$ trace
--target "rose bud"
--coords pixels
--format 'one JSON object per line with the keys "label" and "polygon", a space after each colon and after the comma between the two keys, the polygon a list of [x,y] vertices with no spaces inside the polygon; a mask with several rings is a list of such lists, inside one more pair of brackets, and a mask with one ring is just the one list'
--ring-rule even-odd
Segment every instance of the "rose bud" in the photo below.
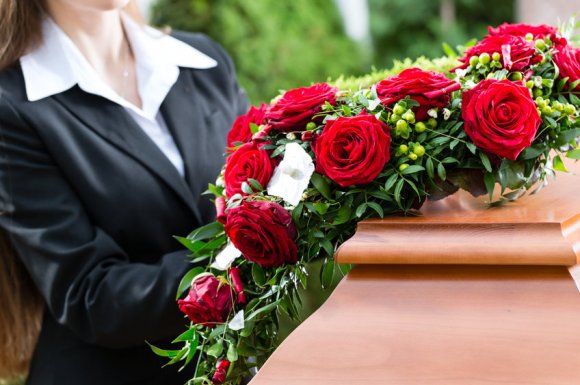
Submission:
{"label": "rose bud", "polygon": [[265,125],[263,128],[252,136],[252,141],[256,141],[260,142],[267,141],[267,136],[269,136],[272,131],[272,126],[270,125]]}
{"label": "rose bud", "polygon": [[246,299],[241,278],[240,277],[240,269],[236,267],[229,268],[229,272],[234,289],[237,295],[237,300],[238,304],[244,304],[247,302]]}
{"label": "rose bud", "polygon": [[213,328],[219,323],[225,322],[233,307],[232,300],[232,292],[231,288],[223,278],[221,279],[209,274],[200,274],[193,281],[190,291],[185,299],[177,301],[179,308],[193,323]]}
{"label": "rose bud", "polygon": [[225,198],[223,197],[217,197],[214,202],[216,210],[216,220],[224,225],[226,221],[226,216],[225,212],[226,206]]}
{"label": "rose bud", "polygon": [[217,385],[222,384],[225,380],[230,364],[230,361],[226,360],[219,360],[216,365],[216,369],[214,374],[212,377],[212,382]]}
{"label": "rose bud", "polygon": [[302,133],[301,140],[304,141],[308,141],[312,140],[314,133],[313,131],[306,131]]}
{"label": "rose bud", "polygon": [[264,123],[264,117],[267,110],[268,106],[263,103],[260,107],[251,106],[246,114],[238,117],[234,122],[227,136],[227,145],[229,150],[235,148],[234,143],[248,143],[252,137],[251,124],[256,124],[258,127]]}

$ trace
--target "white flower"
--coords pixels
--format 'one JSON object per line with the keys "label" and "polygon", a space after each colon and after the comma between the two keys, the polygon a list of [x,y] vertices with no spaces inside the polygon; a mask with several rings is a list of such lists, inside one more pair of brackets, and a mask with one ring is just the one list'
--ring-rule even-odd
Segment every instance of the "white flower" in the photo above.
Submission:
{"label": "white flower", "polygon": [[216,256],[215,261],[211,265],[212,268],[225,271],[230,267],[234,260],[242,255],[242,254],[231,242]]}
{"label": "white flower", "polygon": [[240,310],[230,321],[228,324],[228,326],[230,329],[235,331],[243,329],[245,324],[244,321],[244,310]]}
{"label": "white flower", "polygon": [[381,103],[379,99],[370,99],[372,100],[368,100],[369,104],[369,110],[371,110],[371,111],[377,108],[380,103]]}
{"label": "white flower", "polygon": [[449,109],[445,108],[443,110],[443,114],[444,120],[448,120],[451,114],[451,111]]}
{"label": "white flower", "polygon": [[438,109],[436,108],[432,108],[428,110],[427,113],[429,116],[436,119],[438,116]]}
{"label": "white flower", "polygon": [[295,143],[288,143],[285,148],[285,153],[283,161],[277,167],[267,187],[268,194],[280,197],[290,204],[295,206],[299,203],[302,196],[307,187],[314,170],[313,160],[299,144]]}

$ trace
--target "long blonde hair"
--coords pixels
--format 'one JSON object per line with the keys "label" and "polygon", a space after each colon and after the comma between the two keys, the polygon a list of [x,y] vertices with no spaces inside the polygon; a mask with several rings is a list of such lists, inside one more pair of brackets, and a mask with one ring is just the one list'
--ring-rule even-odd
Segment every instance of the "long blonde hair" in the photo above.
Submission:
{"label": "long blonde hair", "polygon": [[[30,277],[9,241],[9,236],[0,228],[0,303],[2,307],[0,311],[0,380],[21,377],[27,374],[30,362],[40,330],[44,304]],[[42,42],[42,20],[44,13],[44,0],[0,0],[0,71],[14,64],[28,50]],[[131,0],[124,10],[140,24],[145,24],[145,20],[140,13],[135,0]]]}

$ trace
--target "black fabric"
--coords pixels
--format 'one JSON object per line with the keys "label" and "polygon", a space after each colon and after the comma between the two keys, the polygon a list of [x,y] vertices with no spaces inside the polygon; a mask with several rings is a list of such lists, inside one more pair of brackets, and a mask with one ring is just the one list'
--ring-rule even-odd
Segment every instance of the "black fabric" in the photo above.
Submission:
{"label": "black fabric", "polygon": [[123,108],[101,97],[85,93],[77,86],[60,94],[34,102],[27,102],[21,69],[18,65],[0,73],[0,227],[4,229],[46,301],[46,310],[41,333],[27,383],[31,385],[128,384],[181,384],[192,375],[191,369],[178,374],[177,367],[160,368],[166,361],[150,352],[144,341],[166,346],[166,340],[183,331],[187,322],[177,309],[174,299],[180,277],[191,267],[186,261],[186,252],[171,236],[188,234],[192,229],[213,219],[215,211],[208,199],[199,195],[216,176],[224,162],[225,136],[236,116],[245,112],[247,105],[245,95],[237,85],[231,61],[219,46],[203,35],[180,34],[176,36],[218,61],[218,67],[202,70],[182,68],[178,79],[160,109],[185,162],[186,177],[182,178],[170,162]]}

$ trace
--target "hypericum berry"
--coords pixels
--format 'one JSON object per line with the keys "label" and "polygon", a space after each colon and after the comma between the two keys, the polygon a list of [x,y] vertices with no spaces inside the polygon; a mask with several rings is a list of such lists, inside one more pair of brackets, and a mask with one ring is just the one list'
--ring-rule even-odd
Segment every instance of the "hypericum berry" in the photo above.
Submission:
{"label": "hypericum berry", "polygon": [[390,119],[392,122],[396,122],[401,119],[401,116],[396,114],[392,114],[390,118]]}
{"label": "hypericum berry", "polygon": [[479,61],[479,57],[476,55],[475,55],[470,58],[469,63],[472,67],[475,67]]}
{"label": "hypericum berry", "polygon": [[553,113],[553,109],[549,106],[546,106],[541,109],[542,113],[543,114],[547,115],[551,115]]}
{"label": "hypericum berry", "polygon": [[532,89],[534,86],[534,82],[532,80],[528,80],[525,84],[527,88]]}
{"label": "hypericum berry", "polygon": [[544,96],[543,95],[543,91],[541,89],[537,88],[533,90],[533,96],[537,98],[538,97]]}
{"label": "hypericum berry", "polygon": [[413,153],[418,156],[421,157],[424,155],[426,150],[425,149],[422,145],[415,145],[413,149]]}
{"label": "hypericum berry", "polygon": [[510,75],[510,79],[515,81],[519,81],[523,79],[523,76],[521,72],[514,72]]}
{"label": "hypericum berry", "polygon": [[566,104],[564,107],[564,112],[569,115],[572,115],[576,113],[576,109],[574,105],[570,104]]}
{"label": "hypericum berry", "polygon": [[495,51],[492,55],[492,60],[495,61],[499,61],[501,56],[500,53],[496,52]]}
{"label": "hypericum berry", "polygon": [[399,147],[399,151],[403,154],[406,154],[407,153],[409,149],[407,145],[403,144],[402,143]]}
{"label": "hypericum berry", "polygon": [[541,109],[546,107],[548,104],[549,103],[545,100],[541,98],[536,98],[536,102],[537,106]]}
{"label": "hypericum berry", "polygon": [[533,40],[534,37],[532,33],[528,33],[525,35],[525,39],[529,41]]}
{"label": "hypericum berry", "polygon": [[399,167],[399,171],[402,172],[407,168],[409,167],[409,164],[405,163],[401,164]]}
{"label": "hypericum berry", "polygon": [[491,60],[491,58],[489,54],[485,52],[479,56],[479,62],[483,65],[488,65]]}
{"label": "hypericum berry", "polygon": [[431,119],[428,119],[427,124],[431,129],[433,129],[437,127],[437,120],[433,118],[429,118]]}
{"label": "hypericum berry", "polygon": [[408,126],[408,125],[407,121],[400,119],[402,120],[398,120],[396,124],[396,130],[399,131],[403,131],[407,130]]}
{"label": "hypericum berry", "polygon": [[402,116],[403,119],[410,123],[415,123],[415,115],[412,110],[407,110]]}
{"label": "hypericum berry", "polygon": [[535,42],[535,46],[538,50],[543,51],[546,49],[546,45],[544,40],[542,39],[537,39]]}
{"label": "hypericum berry", "polygon": [[410,159],[414,161],[417,160],[418,156],[414,153],[411,153],[408,155],[409,159]]}
{"label": "hypericum berry", "polygon": [[393,113],[397,115],[401,115],[404,114],[405,110],[405,108],[401,105],[397,103],[394,107],[393,109]]}
{"label": "hypericum berry", "polygon": [[421,122],[417,122],[415,126],[415,130],[417,133],[421,133],[425,131],[427,128],[425,124],[426,123]]}
{"label": "hypericum berry", "polygon": [[561,112],[564,108],[564,105],[558,101],[554,101],[552,104],[552,107],[556,110]]}
{"label": "hypericum berry", "polygon": [[316,125],[314,122],[309,122],[306,126],[306,130],[308,131],[312,131],[316,129],[317,126]]}

